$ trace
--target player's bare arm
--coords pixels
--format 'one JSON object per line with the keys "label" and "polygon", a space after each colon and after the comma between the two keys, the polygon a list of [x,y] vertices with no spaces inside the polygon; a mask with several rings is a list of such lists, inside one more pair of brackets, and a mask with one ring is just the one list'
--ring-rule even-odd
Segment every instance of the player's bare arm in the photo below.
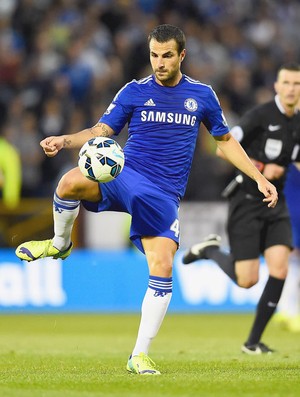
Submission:
{"label": "player's bare arm", "polygon": [[103,123],[96,123],[93,127],[85,129],[77,133],[68,135],[55,136],[51,136],[46,138],[39,143],[43,149],[45,154],[49,157],[54,157],[60,150],[64,148],[69,149],[77,149],[81,148],[83,144],[89,140],[98,136],[109,137],[113,135],[114,133],[113,129],[107,125]]}
{"label": "player's bare arm", "polygon": [[229,161],[237,168],[248,176],[252,179],[256,181],[258,186],[259,191],[264,194],[265,197],[263,201],[268,203],[268,207],[275,207],[277,203],[278,199],[277,191],[274,185],[267,180],[255,166],[242,147],[238,141],[229,133],[219,137],[215,137],[216,142],[219,150],[223,153],[223,157]]}

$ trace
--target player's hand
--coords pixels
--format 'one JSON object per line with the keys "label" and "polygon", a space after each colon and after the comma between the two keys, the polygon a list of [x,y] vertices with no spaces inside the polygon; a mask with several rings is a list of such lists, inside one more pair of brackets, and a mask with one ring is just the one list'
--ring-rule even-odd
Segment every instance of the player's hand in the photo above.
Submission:
{"label": "player's hand", "polygon": [[270,208],[274,208],[276,206],[278,199],[278,194],[276,189],[275,186],[268,181],[266,180],[258,182],[258,187],[259,191],[263,193],[265,197],[263,200],[264,202],[268,203],[268,207]]}
{"label": "player's hand", "polygon": [[40,146],[42,147],[45,154],[49,157],[53,157],[63,148],[64,142],[64,137],[62,136],[52,136],[46,138],[40,142]]}

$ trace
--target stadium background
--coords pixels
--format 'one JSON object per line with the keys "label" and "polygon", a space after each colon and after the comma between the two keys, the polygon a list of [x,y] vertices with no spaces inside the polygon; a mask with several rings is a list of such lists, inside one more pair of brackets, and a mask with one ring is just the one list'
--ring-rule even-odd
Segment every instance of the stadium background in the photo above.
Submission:
{"label": "stadium background", "polygon": [[[239,116],[248,108],[273,96],[273,84],[277,69],[282,63],[300,60],[300,3],[295,0],[185,0],[85,0],[1,0],[0,8],[0,135],[17,148],[20,154],[22,169],[21,201],[17,207],[12,208],[0,201],[0,312],[35,311],[137,311],[145,289],[136,289],[134,296],[125,286],[132,285],[136,279],[147,278],[145,259],[127,243],[128,217],[117,214],[90,215],[82,210],[74,231],[75,253],[65,262],[47,260],[30,265],[18,262],[14,255],[14,247],[24,240],[48,238],[52,236],[52,193],[61,174],[77,163],[77,152],[62,152],[53,160],[45,158],[38,144],[45,136],[78,131],[96,122],[120,87],[129,80],[150,74],[146,41],[148,32],[157,24],[168,23],[180,26],[186,34],[188,55],[183,65],[183,72],[212,86],[218,95],[230,126],[234,125]],[[221,200],[220,193],[233,176],[233,169],[215,156],[213,141],[204,129],[199,136],[197,150],[187,191],[181,210],[181,247],[184,248],[210,232],[219,232],[226,239],[224,229],[226,217],[226,202]],[[180,261],[182,250],[176,256],[174,283],[174,297],[170,309],[174,311],[246,311],[253,308],[261,285],[245,292],[236,288],[211,264],[183,268]],[[127,140],[125,130],[117,140],[122,144]],[[214,290],[207,287],[214,278]]]}

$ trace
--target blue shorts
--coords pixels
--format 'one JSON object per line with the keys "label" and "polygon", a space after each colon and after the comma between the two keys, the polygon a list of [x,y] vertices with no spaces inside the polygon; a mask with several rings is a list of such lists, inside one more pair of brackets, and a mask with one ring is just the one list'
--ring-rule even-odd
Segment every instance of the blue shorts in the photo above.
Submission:
{"label": "blue shorts", "polygon": [[129,213],[132,217],[130,231],[130,238],[133,243],[140,251],[145,253],[140,239],[147,236],[152,237],[159,236],[169,238],[173,240],[179,245],[179,222],[178,218],[179,202],[179,197],[178,199],[164,191],[144,176],[132,169],[125,166],[120,175],[113,181],[100,185],[102,196],[102,201],[95,203],[87,201],[82,201],[83,206],[89,211],[96,212],[109,211],[113,211]]}

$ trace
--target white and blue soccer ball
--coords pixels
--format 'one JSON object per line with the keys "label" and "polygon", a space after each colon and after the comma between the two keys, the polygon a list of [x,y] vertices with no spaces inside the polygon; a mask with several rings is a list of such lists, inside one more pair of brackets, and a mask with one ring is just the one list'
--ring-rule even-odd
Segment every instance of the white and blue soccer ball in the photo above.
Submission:
{"label": "white and blue soccer ball", "polygon": [[78,165],[83,175],[92,181],[104,183],[111,181],[119,175],[123,169],[125,160],[123,149],[116,141],[111,138],[103,137],[97,137],[90,140],[83,145],[79,152],[79,156]]}

